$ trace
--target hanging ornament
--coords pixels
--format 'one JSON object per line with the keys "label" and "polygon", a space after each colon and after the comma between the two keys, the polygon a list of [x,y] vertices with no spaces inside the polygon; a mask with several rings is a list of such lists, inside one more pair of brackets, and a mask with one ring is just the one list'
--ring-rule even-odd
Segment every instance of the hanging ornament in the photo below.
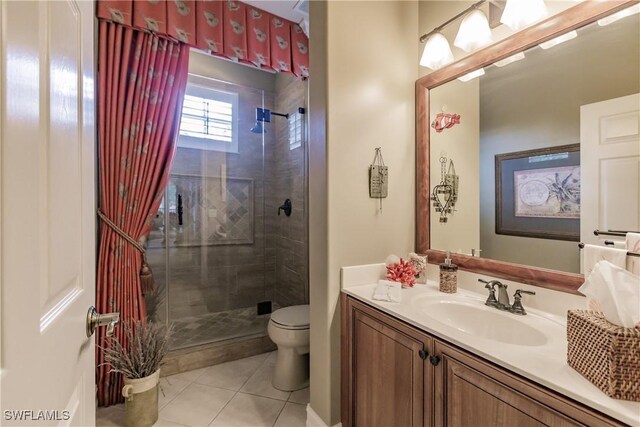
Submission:
{"label": "hanging ornament", "polygon": [[450,215],[454,210],[455,203],[454,196],[454,186],[446,182],[446,169],[447,159],[445,156],[441,156],[439,160],[441,164],[441,182],[433,188],[431,199],[436,212],[440,214],[439,222],[444,223],[448,221],[447,215]]}
{"label": "hanging ornament", "polygon": [[435,118],[431,124],[431,126],[437,133],[441,133],[444,129],[448,129],[452,127],[457,124],[460,124],[460,115],[456,114],[446,113],[446,105],[443,105],[441,112],[437,114]]}
{"label": "hanging ornament", "polygon": [[459,181],[459,177],[456,173],[454,164],[453,160],[449,160],[449,166],[447,172],[444,176],[444,183],[449,185],[452,187],[451,202],[451,206],[454,208],[458,198]]}

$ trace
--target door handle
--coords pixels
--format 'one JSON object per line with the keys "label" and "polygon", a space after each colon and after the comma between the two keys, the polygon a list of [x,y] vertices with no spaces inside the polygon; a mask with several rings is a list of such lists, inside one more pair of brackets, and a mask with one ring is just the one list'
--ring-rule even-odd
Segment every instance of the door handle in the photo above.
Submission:
{"label": "door handle", "polygon": [[178,193],[177,198],[177,209],[178,221],[178,225],[181,226],[183,225],[183,202],[182,195]]}
{"label": "door handle", "polygon": [[102,326],[107,326],[106,335],[108,337],[112,335],[116,324],[120,321],[120,313],[116,312],[104,314],[98,314],[94,306],[90,306],[90,307],[87,313],[86,324],[86,331],[87,337],[91,337],[95,331],[97,327]]}

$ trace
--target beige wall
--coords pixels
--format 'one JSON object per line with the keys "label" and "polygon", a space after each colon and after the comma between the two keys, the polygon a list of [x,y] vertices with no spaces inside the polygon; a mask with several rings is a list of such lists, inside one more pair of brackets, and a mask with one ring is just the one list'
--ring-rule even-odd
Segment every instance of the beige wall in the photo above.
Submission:
{"label": "beige wall", "polygon": [[430,220],[431,228],[431,248],[467,254],[471,254],[471,250],[480,248],[479,189],[479,122],[480,118],[479,79],[466,82],[455,80],[430,91],[430,121],[446,106],[446,112],[461,115],[461,123],[439,133],[430,128],[430,151],[431,189],[441,181],[441,165],[439,160],[441,156],[447,157],[447,171],[449,166],[449,161],[453,160],[455,170],[459,177],[459,194],[454,213],[449,216],[446,223],[439,223],[440,214],[436,212],[432,203]]}
{"label": "beige wall", "polygon": [[[339,316],[340,270],[342,266],[380,262],[390,253],[405,255],[414,248],[414,121],[414,82],[417,77],[416,66],[417,2],[403,1],[332,1],[311,3],[311,79],[310,200],[311,398],[311,406],[329,426],[340,421],[340,349]],[[383,213],[378,211],[379,201],[368,197],[368,166],[373,161],[375,147],[381,147],[385,162],[389,167],[389,196],[383,201]],[[324,195],[322,175],[323,169],[327,176],[326,207],[321,204]],[[319,110],[326,103],[326,129]],[[322,151],[326,130],[326,156]],[[327,20],[322,24],[324,6]],[[320,58],[325,48],[327,57]],[[323,267],[323,256],[327,261]]]}
{"label": "beige wall", "polygon": [[[538,48],[528,51],[526,59],[502,68],[491,67],[480,81],[481,132],[480,157],[481,165],[481,241],[484,257],[578,273],[580,269],[580,258],[575,242],[516,237],[495,234],[495,198],[494,157],[498,154],[576,143],[580,142],[580,106],[640,92],[640,17],[636,16],[605,27],[593,26],[594,31],[583,32],[575,39],[545,51]],[[582,192],[591,190],[583,187]]]}

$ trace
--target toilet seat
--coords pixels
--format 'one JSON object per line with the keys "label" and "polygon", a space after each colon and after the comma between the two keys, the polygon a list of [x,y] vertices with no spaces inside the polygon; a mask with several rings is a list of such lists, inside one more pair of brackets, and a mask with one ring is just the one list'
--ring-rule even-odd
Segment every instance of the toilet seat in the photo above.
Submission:
{"label": "toilet seat", "polygon": [[278,328],[292,330],[300,330],[309,329],[309,305],[299,305],[295,306],[292,306],[279,309],[272,313],[270,321]]}

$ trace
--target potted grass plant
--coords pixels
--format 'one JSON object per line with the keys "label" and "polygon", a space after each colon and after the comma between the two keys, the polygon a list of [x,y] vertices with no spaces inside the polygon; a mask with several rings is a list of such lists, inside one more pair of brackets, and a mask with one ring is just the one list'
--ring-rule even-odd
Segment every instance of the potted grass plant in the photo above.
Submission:
{"label": "potted grass plant", "polygon": [[125,398],[125,422],[128,427],[147,427],[152,425],[158,420],[158,388],[161,362],[167,351],[172,328],[160,323],[147,321],[133,321],[123,325],[125,330],[126,344],[121,343],[116,337],[109,337],[109,345],[104,349],[105,361],[111,367],[111,371],[121,373],[124,377],[124,385],[122,393]]}

